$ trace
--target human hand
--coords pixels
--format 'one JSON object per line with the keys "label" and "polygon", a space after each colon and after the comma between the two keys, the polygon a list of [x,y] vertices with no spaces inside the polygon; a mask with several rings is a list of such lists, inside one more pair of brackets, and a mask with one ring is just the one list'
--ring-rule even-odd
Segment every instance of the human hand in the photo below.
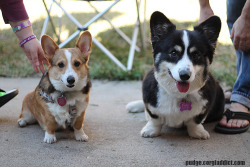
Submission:
{"label": "human hand", "polygon": [[42,48],[38,40],[36,38],[34,39],[29,41],[22,46],[22,48],[24,52],[28,58],[30,62],[31,63],[34,70],[38,73],[40,68],[40,70],[43,74],[45,71],[43,63],[46,63],[44,64],[48,65],[47,59],[44,57],[44,53]]}
{"label": "human hand", "polygon": [[243,15],[241,15],[235,22],[231,31],[231,37],[233,40],[233,44],[235,49],[237,50],[239,49],[244,52],[245,51],[249,51],[250,49],[250,22],[249,17],[247,20],[247,17]]}
{"label": "human hand", "polygon": [[210,0],[199,0],[200,8],[200,16],[199,23],[201,23],[208,19],[210,17],[214,15],[213,11],[210,6],[209,1]]}
{"label": "human hand", "polygon": [[[43,74],[45,71],[43,64],[44,62],[47,66],[48,64],[47,60],[44,56],[44,53],[39,41],[35,38],[25,43],[22,47],[23,50],[25,54],[28,58],[34,70],[38,73],[40,68],[40,70]],[[21,43],[24,39],[32,35],[34,35],[33,30],[31,26],[30,26],[15,32],[15,33]],[[17,21],[19,22],[10,22],[12,28],[24,21]],[[25,21],[27,20],[23,20]]]}

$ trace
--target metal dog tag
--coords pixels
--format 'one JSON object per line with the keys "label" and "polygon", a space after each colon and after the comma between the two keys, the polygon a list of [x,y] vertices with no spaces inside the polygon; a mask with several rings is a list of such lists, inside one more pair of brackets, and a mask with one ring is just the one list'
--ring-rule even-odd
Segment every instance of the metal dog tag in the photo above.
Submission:
{"label": "metal dog tag", "polygon": [[180,110],[181,112],[187,110],[189,110],[189,112],[192,108],[191,104],[192,106],[192,102],[183,101],[185,102],[180,102]]}
{"label": "metal dog tag", "polygon": [[57,98],[57,102],[60,106],[64,107],[62,106],[65,106],[67,101],[66,102],[66,98],[67,97],[63,96],[63,93],[61,96]]}

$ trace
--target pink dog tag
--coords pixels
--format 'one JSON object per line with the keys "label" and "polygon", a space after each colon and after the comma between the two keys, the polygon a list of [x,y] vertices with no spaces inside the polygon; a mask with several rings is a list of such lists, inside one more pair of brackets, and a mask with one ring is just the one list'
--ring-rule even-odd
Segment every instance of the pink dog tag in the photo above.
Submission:
{"label": "pink dog tag", "polygon": [[62,105],[62,107],[66,105],[66,96],[65,98],[62,94],[62,96],[57,98],[57,102],[61,107]]}
{"label": "pink dog tag", "polygon": [[191,111],[190,110],[192,109],[191,105],[193,104],[190,102],[180,102],[180,110],[181,112],[187,110]]}

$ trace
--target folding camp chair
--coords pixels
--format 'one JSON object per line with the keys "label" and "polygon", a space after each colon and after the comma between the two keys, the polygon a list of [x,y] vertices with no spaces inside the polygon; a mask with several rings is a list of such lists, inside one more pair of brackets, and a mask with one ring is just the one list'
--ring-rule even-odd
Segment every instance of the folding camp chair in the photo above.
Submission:
{"label": "folding camp chair", "polygon": [[[133,62],[135,51],[140,52],[144,47],[144,43],[141,23],[140,20],[140,11],[141,1],[143,1],[143,0],[134,0],[136,6],[137,12],[137,19],[134,28],[133,34],[131,39],[124,34],[119,28],[115,27],[112,23],[108,18],[103,15],[107,13],[107,12],[121,0],[105,0],[107,1],[111,1],[112,3],[104,10],[100,12],[91,4],[91,1],[106,1],[104,0],[81,0],[83,1],[87,1],[91,7],[95,10],[97,14],[91,19],[86,23],[83,25],[76,20],[71,14],[66,11],[65,7],[62,7],[61,2],[63,0],[51,0],[51,4],[50,5],[48,9],[48,7],[44,0],[43,1],[44,5],[48,15],[44,22],[43,28],[42,31],[41,36],[45,34],[48,23],[50,21],[53,30],[55,34],[57,34],[55,28],[55,27],[50,14],[53,5],[54,5],[58,6],[67,17],[77,26],[77,30],[64,41],[60,44],[60,27],[59,30],[58,36],[59,42],[59,47],[61,48],[63,47],[72,40],[76,37],[83,31],[87,30],[90,25],[96,21],[101,17],[108,21],[108,22],[117,33],[130,45],[130,49],[128,57],[127,66],[124,66],[112,53],[95,38],[93,36],[92,39],[93,43],[102,50],[105,54],[107,56],[119,67],[124,71],[128,71],[132,69]],[[140,36],[142,48],[141,50],[136,44],[139,31],[140,31]],[[146,0],[144,0],[144,6],[144,10],[145,10],[146,4]],[[145,12],[144,13],[144,20],[145,18]],[[128,0],[131,1],[132,3],[132,0]]]}

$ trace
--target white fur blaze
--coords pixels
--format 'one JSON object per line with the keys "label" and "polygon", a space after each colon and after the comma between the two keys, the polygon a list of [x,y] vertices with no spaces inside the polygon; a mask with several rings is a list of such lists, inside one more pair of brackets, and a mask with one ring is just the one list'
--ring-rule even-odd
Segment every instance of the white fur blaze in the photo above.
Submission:
{"label": "white fur blaze", "polygon": [[144,102],[141,100],[136,100],[138,101],[133,101],[127,104],[126,107],[127,112],[133,113],[144,112],[145,107],[144,106]]}
{"label": "white fur blaze", "polygon": [[62,79],[65,84],[67,85],[67,79],[69,76],[73,76],[75,79],[75,83],[79,82],[78,81],[78,76],[76,72],[74,70],[71,64],[71,59],[72,55],[71,52],[70,52],[67,50],[64,51],[64,52],[68,62],[67,66],[68,64],[66,71],[65,70],[65,74],[62,75]]}
{"label": "white fur blaze", "polygon": [[[183,70],[190,71],[191,75],[189,80],[187,81],[192,82],[195,78],[194,69],[193,64],[188,55],[189,40],[188,34],[187,31],[184,30],[182,40],[184,44],[184,51],[183,56],[174,67],[170,69],[172,75],[174,79],[178,81],[182,81],[180,77],[180,76],[179,72]],[[178,47],[177,45],[176,49]]]}

